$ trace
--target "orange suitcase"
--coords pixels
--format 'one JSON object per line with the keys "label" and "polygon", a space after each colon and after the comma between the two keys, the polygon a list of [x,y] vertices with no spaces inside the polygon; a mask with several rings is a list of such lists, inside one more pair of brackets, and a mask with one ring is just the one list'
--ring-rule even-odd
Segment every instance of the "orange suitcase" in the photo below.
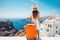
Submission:
{"label": "orange suitcase", "polygon": [[27,24],[25,29],[26,31],[26,37],[29,38],[36,38],[37,37],[36,32],[36,25],[34,24]]}

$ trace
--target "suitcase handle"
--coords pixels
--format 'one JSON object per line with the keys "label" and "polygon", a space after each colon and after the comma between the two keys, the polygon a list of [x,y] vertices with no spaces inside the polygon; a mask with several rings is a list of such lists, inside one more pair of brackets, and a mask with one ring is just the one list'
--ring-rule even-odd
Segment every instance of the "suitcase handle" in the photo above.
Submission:
{"label": "suitcase handle", "polygon": [[[34,22],[29,22],[30,24],[34,24]],[[30,26],[31,28],[31,25]]]}
{"label": "suitcase handle", "polygon": [[29,22],[30,24],[34,24],[34,22]]}

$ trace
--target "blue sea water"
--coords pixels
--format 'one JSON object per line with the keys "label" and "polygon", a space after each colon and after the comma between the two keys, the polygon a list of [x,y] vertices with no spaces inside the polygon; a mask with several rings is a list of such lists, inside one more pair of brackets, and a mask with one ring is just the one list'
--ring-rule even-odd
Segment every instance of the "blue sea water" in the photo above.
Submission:
{"label": "blue sea water", "polygon": [[13,19],[10,21],[12,21],[15,28],[15,29],[20,30],[27,24],[29,23],[29,21],[22,19]]}
{"label": "blue sea water", "polygon": [[[21,30],[25,25],[29,23],[30,22],[26,19],[3,19],[6,20],[10,20],[13,24],[14,28],[17,30]],[[42,20],[40,20],[40,23],[42,23]],[[1,20],[1,19],[0,18],[0,20]]]}

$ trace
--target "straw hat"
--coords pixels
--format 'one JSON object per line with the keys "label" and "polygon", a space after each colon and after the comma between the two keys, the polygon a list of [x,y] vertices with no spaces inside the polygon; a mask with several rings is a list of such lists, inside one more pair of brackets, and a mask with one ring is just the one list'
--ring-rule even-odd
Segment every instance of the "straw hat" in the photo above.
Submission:
{"label": "straw hat", "polygon": [[33,10],[34,8],[38,8],[38,7],[36,4],[32,6]]}

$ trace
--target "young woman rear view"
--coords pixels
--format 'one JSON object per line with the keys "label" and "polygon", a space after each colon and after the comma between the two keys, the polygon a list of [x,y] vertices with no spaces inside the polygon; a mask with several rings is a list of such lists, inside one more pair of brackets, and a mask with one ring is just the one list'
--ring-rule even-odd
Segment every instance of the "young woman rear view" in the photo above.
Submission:
{"label": "young woman rear view", "polygon": [[33,9],[32,14],[30,17],[30,21],[34,23],[35,24],[36,24],[37,33],[37,37],[40,38],[40,14],[38,10],[37,9],[37,5],[33,5]]}

